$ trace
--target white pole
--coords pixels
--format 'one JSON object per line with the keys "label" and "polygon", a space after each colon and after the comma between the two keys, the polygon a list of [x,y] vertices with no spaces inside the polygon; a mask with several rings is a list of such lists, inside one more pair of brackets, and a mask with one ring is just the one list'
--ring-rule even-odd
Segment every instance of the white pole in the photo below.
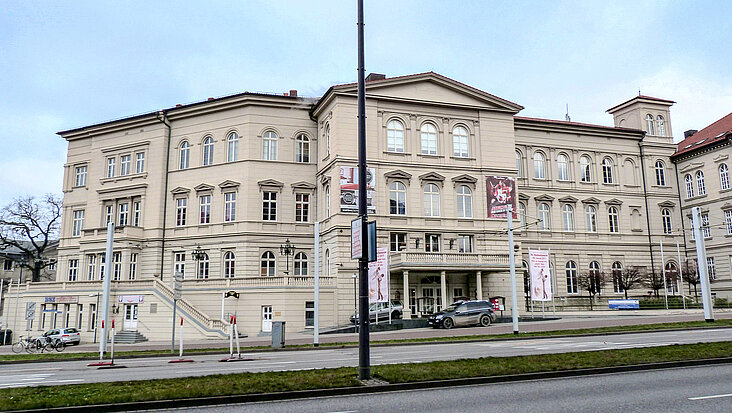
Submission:
{"label": "white pole", "polygon": [[114,364],[114,350],[115,322],[113,318],[112,320],[112,327],[111,346],[111,364]]}
{"label": "white pole", "polygon": [[222,292],[221,311],[221,320],[224,320],[225,314],[225,296],[226,292]]}
{"label": "white pole", "polygon": [[241,357],[240,346],[238,328],[237,323],[236,316],[234,316],[234,328],[236,341],[237,351],[237,355],[240,359]]}
{"label": "white pole", "polygon": [[[17,328],[18,310],[19,304],[20,298],[19,300],[20,286],[20,278],[19,276],[16,292],[16,301],[14,319],[13,324],[13,328],[14,334],[18,335],[17,334]],[[22,269],[21,267],[21,271],[22,273]]]}
{"label": "white pole", "polygon": [[[555,301],[554,300],[556,294],[557,278],[556,270],[553,265],[552,267],[550,264],[550,272],[552,276],[551,280],[552,284],[552,307],[553,315],[556,315]],[[551,250],[549,247],[548,252],[548,256],[551,264]]]}
{"label": "white pole", "polygon": [[4,326],[4,333],[3,338],[2,345],[5,345],[6,338],[7,336],[7,311],[4,311],[3,308],[5,303],[3,301],[3,295],[4,279],[0,278],[0,310],[2,310],[3,314],[6,314],[4,317],[3,328]]}
{"label": "white pole", "polygon": [[314,257],[315,255],[314,267],[314,321],[313,342],[315,347],[319,347],[319,263],[320,259],[319,252],[319,222],[315,222],[314,227]]}
{"label": "white pole", "polygon": [[686,309],[685,300],[683,289],[681,258],[681,257],[678,238],[676,241],[677,257],[678,261],[677,265],[678,265],[677,271],[678,269],[678,275],[679,277],[677,282],[678,284],[678,290],[681,296],[683,305],[683,308]]}
{"label": "white pole", "polygon": [[700,228],[701,216],[701,207],[692,207],[692,222],[695,238],[697,256],[698,272],[701,284],[703,304],[705,320],[712,323],[714,320],[713,310],[711,304],[711,294],[710,290],[705,247],[705,242],[701,227]]}
{"label": "white pole", "polygon": [[230,358],[233,357],[233,345],[234,327],[234,316],[230,316]]}
{"label": "white pole", "polygon": [[512,316],[513,330],[514,334],[519,334],[517,299],[515,265],[514,248],[513,235],[512,216],[513,214],[512,205],[509,205],[507,209],[508,236],[509,260],[512,295]]}
{"label": "white pole", "polygon": [[659,241],[661,257],[662,273],[664,289],[665,309],[668,310],[668,306],[667,285],[665,273],[665,265],[663,249],[663,244],[662,240]]}
{"label": "white pole", "polygon": [[114,227],[114,222],[110,221],[107,225],[107,232],[106,249],[104,269],[103,292],[102,312],[101,313],[103,324],[99,347],[101,355],[106,351],[108,337],[108,323],[104,322],[108,320],[109,312],[111,282],[111,278],[113,277],[113,266],[111,265],[113,261],[113,249]]}

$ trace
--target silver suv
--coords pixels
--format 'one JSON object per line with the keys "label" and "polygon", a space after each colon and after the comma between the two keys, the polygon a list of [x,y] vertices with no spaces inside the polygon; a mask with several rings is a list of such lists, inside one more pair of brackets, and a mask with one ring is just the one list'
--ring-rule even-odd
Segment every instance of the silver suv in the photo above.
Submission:
{"label": "silver suv", "polygon": [[[404,307],[400,300],[391,300],[388,302],[383,302],[371,303],[369,307],[369,319],[373,321],[377,320],[377,314],[378,316],[378,320],[383,321],[388,320],[390,313],[392,319],[400,319],[402,316]],[[358,313],[354,313],[350,319],[351,323],[355,323],[358,319]]]}
{"label": "silver suv", "polygon": [[67,345],[78,345],[80,342],[80,335],[79,331],[75,328],[63,328],[59,329],[54,329],[46,332],[42,336],[54,341],[56,339],[63,341]]}
{"label": "silver suv", "polygon": [[459,301],[452,304],[441,311],[428,317],[428,324],[434,328],[442,327],[448,329],[454,326],[463,326],[472,325],[489,326],[496,318],[494,313],[492,304],[488,301],[484,300],[475,300],[471,301]]}

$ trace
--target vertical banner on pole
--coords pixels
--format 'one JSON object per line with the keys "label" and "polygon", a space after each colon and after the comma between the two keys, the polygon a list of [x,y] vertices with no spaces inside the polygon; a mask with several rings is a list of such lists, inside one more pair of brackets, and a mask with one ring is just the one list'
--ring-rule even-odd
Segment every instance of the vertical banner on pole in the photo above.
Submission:
{"label": "vertical banner on pole", "polygon": [[378,247],[376,261],[369,263],[369,303],[384,302],[389,302],[389,285],[388,254],[388,248],[384,247]]}
{"label": "vertical banner on pole", "polygon": [[552,284],[550,276],[549,252],[544,250],[530,250],[529,255],[529,265],[531,285],[531,299],[534,301],[540,301],[544,302],[552,300]]}

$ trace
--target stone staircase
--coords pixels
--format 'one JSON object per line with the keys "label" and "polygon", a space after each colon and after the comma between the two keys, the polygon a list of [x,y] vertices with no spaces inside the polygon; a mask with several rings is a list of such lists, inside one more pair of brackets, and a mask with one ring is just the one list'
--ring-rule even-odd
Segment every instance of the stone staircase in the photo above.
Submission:
{"label": "stone staircase", "polygon": [[115,343],[131,344],[148,341],[146,337],[137,331],[136,330],[132,331],[124,330],[115,334],[114,339]]}

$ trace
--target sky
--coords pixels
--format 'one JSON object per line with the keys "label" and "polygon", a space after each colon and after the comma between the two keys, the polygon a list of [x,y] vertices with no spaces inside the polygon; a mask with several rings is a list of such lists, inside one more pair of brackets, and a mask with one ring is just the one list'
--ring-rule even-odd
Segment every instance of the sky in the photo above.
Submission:
{"label": "sky", "polygon": [[[107,1],[0,0],[0,193],[0,207],[20,196],[61,192],[67,143],[56,132],[196,101],[247,91],[280,93],[296,88],[301,96],[320,97],[330,85],[356,81],[356,1],[337,0],[327,1]],[[732,54],[730,49],[732,1],[606,1],[529,1],[365,0],[365,70],[392,76],[434,71],[524,106],[519,115],[564,120],[567,104],[572,121],[612,126],[612,117],[604,111],[640,93],[676,101],[670,112],[675,141],[682,139],[684,130],[700,129],[732,111]]]}

